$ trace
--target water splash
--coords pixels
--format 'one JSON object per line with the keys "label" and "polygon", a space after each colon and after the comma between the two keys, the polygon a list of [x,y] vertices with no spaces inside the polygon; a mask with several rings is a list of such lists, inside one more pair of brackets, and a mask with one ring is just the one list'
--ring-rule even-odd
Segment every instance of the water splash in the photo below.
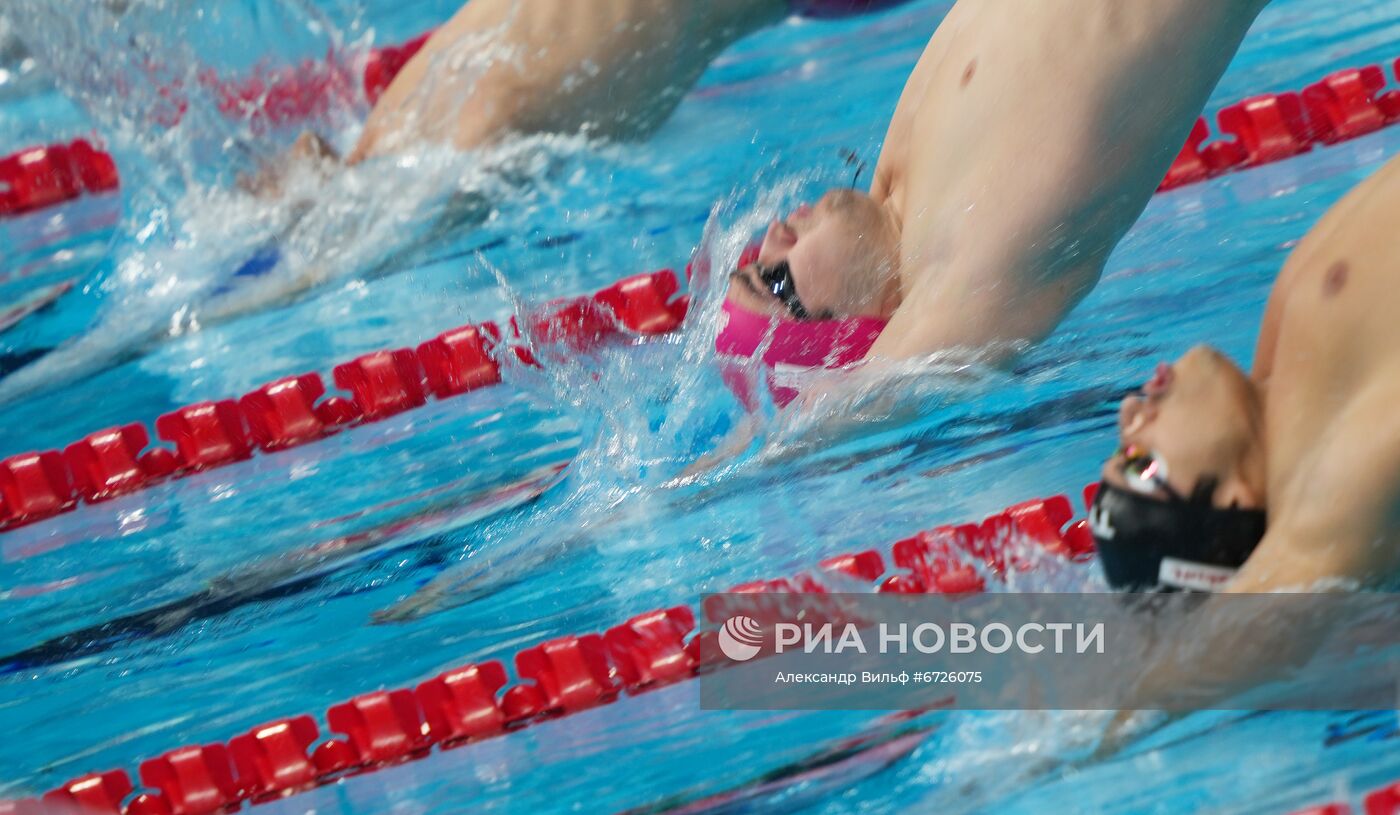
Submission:
{"label": "water splash", "polygon": [[146,224],[118,248],[113,270],[89,290],[97,313],[90,327],[38,361],[0,381],[0,403],[45,390],[143,354],[159,342],[268,308],[280,307],[336,282],[370,280],[403,270],[414,254],[489,225],[498,209],[530,188],[568,185],[581,166],[600,159],[611,162],[616,156],[582,136],[538,136],[512,140],[472,155],[444,149],[423,149],[411,157],[376,160],[340,170],[327,179],[312,166],[292,166],[274,200],[214,187],[195,187],[171,204],[151,206]]}
{"label": "water splash", "polygon": [[13,31],[11,25],[1,12],[0,15],[0,101],[22,96],[35,90],[44,81],[38,76],[37,62],[28,52]]}
{"label": "water splash", "polygon": [[355,116],[358,103],[355,65],[363,61],[364,42],[351,42],[322,8],[305,0],[246,0],[236,3],[175,3],[168,0],[116,0],[57,2],[46,0],[13,0],[4,11],[12,28],[60,89],[85,110],[122,159],[123,180],[161,189],[169,202],[185,189],[231,182],[236,171],[254,169],[257,161],[274,155],[282,146],[275,128],[236,103],[243,86],[287,69],[311,73],[325,101],[309,124],[335,129]]}

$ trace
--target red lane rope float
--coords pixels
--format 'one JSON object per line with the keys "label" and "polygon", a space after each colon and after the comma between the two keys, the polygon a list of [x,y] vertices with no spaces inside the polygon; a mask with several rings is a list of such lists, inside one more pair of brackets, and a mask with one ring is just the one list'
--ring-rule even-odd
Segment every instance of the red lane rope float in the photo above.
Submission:
{"label": "red lane rope float", "polygon": [[[1369,792],[1362,800],[1362,811],[1367,815],[1400,815],[1400,780]],[[1352,815],[1353,809],[1346,803],[1335,802],[1295,811],[1290,815]]]}
{"label": "red lane rope float", "polygon": [[[1189,138],[1159,187],[1160,192],[1211,179],[1223,174],[1279,161],[1311,150],[1317,144],[1329,145],[1363,136],[1400,121],[1400,90],[1385,91],[1386,79],[1381,65],[1341,70],[1299,91],[1252,96],[1221,109],[1216,116],[1220,133],[1231,138],[1206,143],[1212,134],[1205,117],[1198,119]],[[71,144],[33,147],[0,159],[0,217],[17,215],[68,202],[85,193],[99,193],[118,188],[116,172],[111,156],[80,140]],[[324,112],[328,96],[337,90],[336,78],[317,62],[233,82],[202,75],[201,82],[216,91],[221,111],[280,126]],[[432,34],[431,30],[403,44],[374,50],[366,62],[362,82],[365,97],[373,104]],[[1399,58],[1392,65],[1393,74],[1400,80]]]}
{"label": "red lane rope float", "polygon": [[[454,328],[413,348],[374,351],[333,367],[333,382],[348,395],[329,395],[320,374],[312,372],[282,377],[237,398],[195,403],[159,416],[154,423],[155,438],[172,446],[148,447],[152,440],[145,424],[131,423],[96,431],[62,449],[22,453],[0,461],[0,532],[69,512],[81,502],[95,504],[166,480],[248,459],[257,451],[269,453],[310,442],[354,425],[382,420],[425,404],[429,398],[442,400],[502,382],[500,364],[495,354],[503,333],[492,323]],[[581,351],[620,335],[642,336],[669,333],[681,325],[689,306],[688,296],[678,296],[679,282],[670,269],[628,277],[591,296],[557,301],[526,317],[531,335]],[[525,364],[537,364],[524,346],[509,346]]]}
{"label": "red lane rope float", "polygon": [[0,159],[0,217],[18,215],[68,202],[86,194],[99,194],[117,189],[119,181],[115,163],[109,154],[96,148],[86,139],[78,139],[68,144],[26,149]]}
{"label": "red lane rope float", "polygon": [[[1160,192],[1200,182],[1226,173],[1279,161],[1311,150],[1315,144],[1331,145],[1363,136],[1400,121],[1400,90],[1384,91],[1387,81],[1380,65],[1340,70],[1305,88],[1301,93],[1288,92],[1250,97],[1221,109],[1217,115],[1218,130],[1232,139],[1205,143],[1212,136],[1206,118],[1198,118],[1191,134],[1159,188]],[[1400,81],[1400,58],[1391,65],[1395,77]]]}
{"label": "red lane rope float", "polygon": [[[488,739],[691,678],[723,666],[710,629],[697,631],[695,610],[685,605],[645,612],[603,632],[555,638],[519,651],[513,659],[515,683],[500,660],[451,668],[412,687],[369,692],[329,707],[322,720],[330,737],[323,739],[320,723],[309,715],[297,715],[260,725],[223,743],[183,746],[138,764],[138,778],[148,791],[137,791],[126,769],[81,775],[43,794],[42,799],[0,802],[0,815],[33,815],[52,805],[80,806],[93,815],[207,815],[301,792],[353,774],[361,774],[426,756],[432,749]],[[1069,498],[1061,495],[1019,503],[976,524],[939,527],[895,543],[890,554],[900,572],[886,577],[885,557],[875,549],[829,557],[818,564],[818,571],[862,581],[879,592],[976,592],[984,589],[983,573],[997,579],[1010,570],[1032,569],[1030,558],[1005,551],[1014,534],[1035,543],[1051,556],[1082,560],[1094,551],[1086,520],[1070,524],[1073,512]],[[700,611],[711,624],[723,623],[742,604],[746,613],[779,613],[786,593],[826,593],[829,589],[806,572],[792,578],[749,582],[728,591],[748,598],[712,597]],[[1092,498],[1092,486],[1085,490],[1086,508]]]}

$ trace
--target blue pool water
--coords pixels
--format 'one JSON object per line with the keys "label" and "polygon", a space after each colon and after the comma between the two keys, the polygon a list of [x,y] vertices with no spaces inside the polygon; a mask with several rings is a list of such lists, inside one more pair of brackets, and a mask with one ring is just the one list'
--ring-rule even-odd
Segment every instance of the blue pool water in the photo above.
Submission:
{"label": "blue pool water", "polygon": [[[511,368],[506,386],[439,403],[303,447],[194,476],[0,536],[0,765],[0,797],[30,794],[87,771],[127,767],[176,745],[220,741],[267,720],[312,711],[373,688],[402,686],[465,662],[503,657],[555,635],[591,631],[749,579],[791,574],[832,553],[879,546],[940,522],[973,519],[1030,496],[1078,491],[1112,443],[1115,403],[1153,364],[1205,339],[1246,361],[1270,285],[1289,249],[1324,210],[1400,146],[1400,129],[1157,197],[1116,254],[1099,289],[1013,371],[927,375],[905,388],[919,415],[851,442],[748,464],[684,487],[666,484],[741,415],[709,360],[705,318],[675,337],[608,350],[540,373]],[[731,261],[747,232],[779,207],[847,177],[843,147],[873,160],[904,79],[947,5],[924,1],[866,21],[786,24],[738,44],[713,67],[660,133],[640,145],[605,145],[574,138],[523,139],[483,157],[426,153],[415,161],[369,166],[291,203],[257,204],[219,186],[294,134],[224,130],[197,116],[168,134],[77,67],[85,37],[113,72],[134,62],[95,28],[67,29],[44,2],[11,6],[38,59],[32,68],[1,37],[0,152],[104,129],[122,164],[124,195],[0,224],[0,295],[81,274],[81,291],[0,337],[0,353],[19,356],[76,335],[85,338],[28,379],[0,383],[0,455],[60,446],[99,427],[153,417],[182,403],[237,395],[280,375],[328,368],[365,350],[414,344],[458,323],[508,317],[513,307],[595,289],[627,273],[684,264],[698,244]],[[723,811],[1278,812],[1368,789],[1400,776],[1391,718],[1331,714],[1200,714],[1175,724],[1114,760],[1066,767],[1078,747],[1070,714],[939,714],[898,721],[863,713],[702,713],[692,682],[281,801],[267,812],[643,811],[740,788],[772,772],[791,781]],[[452,2],[300,3],[245,0],[221,5],[231,50],[207,20],[127,12],[144,49],[187,41],[223,69],[323,54],[332,35],[349,48],[403,40],[451,14]],[[1400,56],[1400,1],[1275,0],[1216,92],[1217,104],[1263,90],[1296,88],[1332,70]],[[293,210],[306,209],[261,292],[219,295],[230,269],[286,231]],[[489,201],[489,217],[435,232],[430,225],[453,192]],[[1018,588],[1057,590],[1098,586],[1091,567],[1026,577]],[[824,775],[798,769],[854,739],[862,749]],[[81,109],[54,91],[44,61],[87,100]],[[352,111],[323,125],[343,144],[354,136]],[[185,56],[163,51],[177,74]]]}

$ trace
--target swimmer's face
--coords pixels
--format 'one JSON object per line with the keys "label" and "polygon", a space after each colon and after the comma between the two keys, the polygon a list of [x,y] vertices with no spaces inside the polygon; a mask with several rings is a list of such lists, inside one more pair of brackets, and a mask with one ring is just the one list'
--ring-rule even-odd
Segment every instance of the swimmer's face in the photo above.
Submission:
{"label": "swimmer's face", "polygon": [[1119,412],[1120,449],[1104,466],[1103,477],[1113,485],[1133,489],[1124,474],[1125,460],[1148,453],[1165,463],[1166,483],[1179,495],[1190,496],[1204,477],[1219,481],[1213,500],[1217,506],[1260,507],[1263,491],[1257,474],[1247,460],[1261,442],[1262,410],[1256,391],[1247,376],[1225,356],[1205,346],[1196,346],[1172,365],[1162,363],[1140,393],[1124,399]]}
{"label": "swimmer's face", "polygon": [[735,273],[729,287],[728,300],[754,311],[791,317],[789,309],[762,279],[759,268],[772,269],[786,261],[798,299],[811,318],[822,319],[862,316],[887,318],[894,305],[888,295],[895,276],[898,253],[898,232],[889,213],[866,194],[851,190],[835,190],[822,197],[815,207],[801,206],[783,219],[774,221],[765,235],[756,264],[751,264]]}

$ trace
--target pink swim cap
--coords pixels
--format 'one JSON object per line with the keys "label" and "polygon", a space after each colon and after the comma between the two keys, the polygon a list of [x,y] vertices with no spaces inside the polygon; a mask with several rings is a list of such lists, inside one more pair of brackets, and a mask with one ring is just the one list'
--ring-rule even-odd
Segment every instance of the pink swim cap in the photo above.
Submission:
{"label": "pink swim cap", "polygon": [[[765,366],[775,369],[779,366],[798,368],[836,368],[856,362],[864,358],[887,324],[885,319],[858,317],[835,320],[794,321],[754,312],[727,300],[722,304],[726,322],[716,338],[716,350],[724,356],[752,358],[767,341],[760,360]],[[741,370],[729,366],[724,373],[725,381],[745,403],[752,407],[754,403],[747,379]],[[785,405],[798,395],[794,389],[774,385],[773,392],[778,405]]]}
{"label": "pink swim cap", "polygon": [[771,333],[771,341],[763,353],[762,361],[770,367],[785,365],[797,367],[840,367],[863,359],[887,324],[884,320],[866,317],[826,320],[795,321],[757,313],[726,299],[722,307],[727,321],[715,341],[718,353],[731,356],[752,357]]}
{"label": "pink swim cap", "polygon": [[832,19],[864,13],[876,12],[902,4],[909,0],[789,0],[789,8],[792,13],[808,17],[822,19]]}

